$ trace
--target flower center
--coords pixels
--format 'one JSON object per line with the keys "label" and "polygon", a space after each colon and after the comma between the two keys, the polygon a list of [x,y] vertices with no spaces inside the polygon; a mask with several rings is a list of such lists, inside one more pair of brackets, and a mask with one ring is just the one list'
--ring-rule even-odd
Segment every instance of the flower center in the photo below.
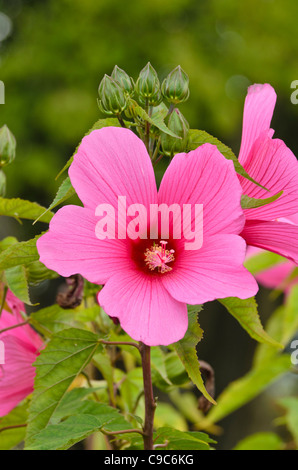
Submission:
{"label": "flower center", "polygon": [[145,256],[145,263],[152,272],[156,269],[161,273],[165,273],[171,271],[173,268],[167,265],[175,260],[174,254],[175,250],[166,250],[167,241],[160,241],[160,245],[154,244],[151,248],[147,248],[144,254]]}

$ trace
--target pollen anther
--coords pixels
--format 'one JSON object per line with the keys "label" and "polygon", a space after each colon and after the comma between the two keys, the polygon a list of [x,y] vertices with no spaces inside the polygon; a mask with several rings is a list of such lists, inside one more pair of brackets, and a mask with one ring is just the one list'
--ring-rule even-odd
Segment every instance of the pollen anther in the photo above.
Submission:
{"label": "pollen anther", "polygon": [[156,269],[162,274],[171,271],[172,267],[168,266],[167,264],[172,262],[175,260],[174,255],[175,251],[166,249],[167,242],[162,240],[159,245],[154,244],[151,248],[147,248],[145,252],[145,263],[149,268],[152,271]]}

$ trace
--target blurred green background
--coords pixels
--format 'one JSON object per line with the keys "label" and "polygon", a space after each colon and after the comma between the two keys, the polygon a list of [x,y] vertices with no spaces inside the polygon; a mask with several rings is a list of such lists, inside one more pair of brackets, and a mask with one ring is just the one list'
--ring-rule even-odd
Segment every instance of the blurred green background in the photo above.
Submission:
{"label": "blurred green background", "polygon": [[[298,122],[298,107],[291,103],[291,82],[298,79],[298,45],[297,30],[298,2],[294,0],[251,0],[247,3],[235,0],[133,0],[127,2],[119,0],[2,0],[0,4],[0,78],[6,85],[6,104],[1,106],[1,125],[7,123],[18,141],[17,159],[6,171],[8,182],[8,196],[27,198],[48,206],[60,184],[54,178],[72,153],[83,135],[100,116],[96,101],[98,84],[105,73],[110,74],[116,63],[135,78],[142,67],[150,60],[162,78],[179,63],[190,76],[191,99],[181,107],[192,128],[204,129],[222,140],[237,152],[240,143],[243,103],[248,84],[270,82],[278,92],[278,103],[273,124],[277,136],[285,140],[292,150],[298,156],[297,126]],[[200,351],[201,358],[211,362],[215,368],[219,393],[230,381],[249,371],[254,343],[223,310],[208,305],[202,317],[202,325],[206,332]],[[270,394],[278,394],[277,387],[223,422],[225,434],[219,438],[220,448],[231,448],[238,440],[251,432],[268,430],[275,413]],[[4,219],[0,228],[1,237],[15,231],[22,239],[35,233],[29,223],[21,227]],[[259,298],[267,317],[274,307],[264,290]]]}

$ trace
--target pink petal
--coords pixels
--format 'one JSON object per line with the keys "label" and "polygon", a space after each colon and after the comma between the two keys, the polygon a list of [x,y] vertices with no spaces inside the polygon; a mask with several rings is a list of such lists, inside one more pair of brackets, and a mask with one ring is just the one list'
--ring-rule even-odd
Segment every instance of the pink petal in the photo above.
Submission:
{"label": "pink petal", "polygon": [[187,154],[182,153],[175,156],[169,166],[162,180],[158,195],[159,203],[175,204],[203,204],[204,237],[208,234],[223,233],[238,233],[242,230],[244,223],[244,219],[243,212],[240,205],[240,201],[242,190],[235,172],[233,163],[225,159],[220,153],[214,145],[206,144]]}
{"label": "pink petal", "polygon": [[247,95],[244,108],[243,127],[241,148],[239,158],[240,164],[245,165],[253,144],[260,136],[262,134],[269,131],[277,97],[275,92],[271,85],[268,84],[262,85],[257,84],[250,87]]}
{"label": "pink petal", "polygon": [[26,311],[24,303],[19,300],[10,290],[8,290],[6,296],[6,302],[9,307],[13,313],[14,315],[19,314],[21,311],[25,313]]}
{"label": "pink petal", "polygon": [[141,341],[150,346],[163,345],[168,345],[177,341],[183,338],[187,329],[188,324],[187,305],[174,300],[164,287],[160,280],[160,276],[147,276],[137,271],[129,270],[125,276],[117,274],[110,279],[98,295],[98,302],[109,316],[118,318],[123,329],[136,341]]}
{"label": "pink petal", "polygon": [[239,177],[243,189],[243,193],[253,198],[261,199],[270,197],[283,191],[282,196],[274,202],[258,208],[246,210],[245,215],[247,219],[272,220],[294,214],[298,211],[298,162],[295,156],[283,141],[276,139],[272,140],[268,136],[262,135],[254,144],[244,166],[249,175],[262,185],[267,188],[270,192],[264,190],[243,177]]}
{"label": "pink petal", "polygon": [[54,270],[65,277],[75,274],[80,274],[91,282],[99,284],[105,283],[111,275],[124,270],[128,267],[130,262],[126,241],[116,239],[100,240],[96,237],[95,230],[97,220],[93,211],[88,209],[77,206],[65,206],[57,212],[51,221],[49,232],[42,236],[37,243],[37,248],[40,255],[40,261],[45,264],[48,268]]}
{"label": "pink petal", "polygon": [[296,214],[292,215],[289,218],[288,216],[289,223],[291,223],[295,225],[298,225],[298,211]]}
{"label": "pink petal", "polygon": [[247,221],[244,229],[241,235],[246,241],[248,245],[255,246],[281,255],[293,261],[298,265],[298,226],[280,222],[260,221]]}
{"label": "pink petal", "polygon": [[84,138],[69,170],[70,179],[78,195],[85,206],[94,210],[99,204],[108,203],[117,208],[117,196],[127,196],[127,204],[140,203],[148,207],[149,203],[157,202],[157,191],[154,173],[150,158],[143,142],[130,130],[121,128],[107,127],[93,132]]}
{"label": "pink petal", "polygon": [[251,297],[257,293],[258,289],[257,283],[253,277],[243,266],[246,250],[246,246],[244,241],[241,237],[234,235],[215,235],[207,238],[205,237],[203,246],[200,250],[186,251],[177,258],[174,269],[162,278],[162,282],[169,292],[176,300],[190,304],[200,304],[220,298],[233,297],[237,297],[243,299]]}
{"label": "pink petal", "polygon": [[287,262],[281,263],[270,268],[257,274],[256,278],[258,282],[266,287],[275,289],[282,286],[282,285],[287,279],[295,268],[295,264],[289,261]]}
{"label": "pink petal", "polygon": [[[43,345],[42,341],[38,334],[28,325],[20,326],[9,331],[9,335],[14,337],[22,341],[26,346],[28,350],[34,353],[38,350],[40,350]],[[0,319],[0,330],[6,329],[24,322],[23,318],[17,310],[13,315],[3,309]],[[0,338],[2,341],[3,335],[8,333],[0,334]]]}
{"label": "pink petal", "polygon": [[2,367],[0,364],[0,416],[5,416],[33,391],[34,380],[35,376],[35,370],[32,364],[36,361],[37,354],[33,353],[22,340],[15,336],[11,335],[0,337],[5,346],[5,363]]}

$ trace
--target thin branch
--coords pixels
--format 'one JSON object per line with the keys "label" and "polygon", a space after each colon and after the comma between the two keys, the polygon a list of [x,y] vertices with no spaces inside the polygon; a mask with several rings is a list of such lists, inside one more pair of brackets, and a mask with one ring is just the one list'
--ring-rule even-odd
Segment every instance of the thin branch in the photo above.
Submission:
{"label": "thin branch", "polygon": [[157,141],[155,150],[152,158],[152,162],[154,163],[156,161],[160,147],[161,143],[161,136],[159,136],[158,141]]}
{"label": "thin branch", "polygon": [[108,436],[114,436],[122,434],[135,433],[141,434],[143,436],[144,434],[142,430],[138,429],[132,429],[116,431],[111,432],[106,430],[103,427],[100,431],[104,434]]}
{"label": "thin branch", "polygon": [[111,341],[99,340],[99,343],[109,346],[131,346],[137,348],[139,351],[140,349],[140,348],[138,344],[133,342],[125,342]]}
{"label": "thin branch", "polygon": [[0,429],[0,433],[5,431],[19,428],[23,428],[27,426],[27,424],[21,424],[17,425],[14,425],[1,428]]}
{"label": "thin branch", "polygon": [[153,166],[154,167],[158,164],[156,163],[160,163],[158,162],[163,158],[163,154],[162,154],[154,161]]}
{"label": "thin branch", "polygon": [[27,320],[26,321],[12,326],[4,329],[2,330],[0,330],[0,334],[7,332],[7,331],[15,329],[29,324],[29,319]]}

